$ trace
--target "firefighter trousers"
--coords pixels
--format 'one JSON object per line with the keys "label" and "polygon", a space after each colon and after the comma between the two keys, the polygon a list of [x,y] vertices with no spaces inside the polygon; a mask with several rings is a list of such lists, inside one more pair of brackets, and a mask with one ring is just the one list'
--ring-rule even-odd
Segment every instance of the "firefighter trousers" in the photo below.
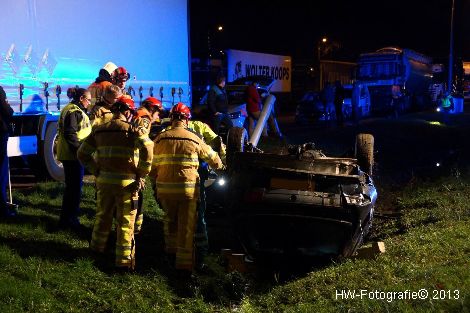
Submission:
{"label": "firefighter trousers", "polygon": [[134,229],[134,225],[137,212],[137,195],[133,194],[125,188],[114,184],[103,184],[97,183],[97,212],[94,225],[90,247],[93,251],[104,252],[113,223],[113,215],[115,215],[116,223],[116,236],[115,263],[116,267],[127,267],[133,269],[135,265],[135,252]]}
{"label": "firefighter trousers", "polygon": [[164,226],[165,248],[165,252],[169,254],[176,254],[175,269],[184,270],[192,271],[194,266],[194,237],[196,222],[196,215],[197,199],[169,199],[160,197],[159,200],[165,213]]}

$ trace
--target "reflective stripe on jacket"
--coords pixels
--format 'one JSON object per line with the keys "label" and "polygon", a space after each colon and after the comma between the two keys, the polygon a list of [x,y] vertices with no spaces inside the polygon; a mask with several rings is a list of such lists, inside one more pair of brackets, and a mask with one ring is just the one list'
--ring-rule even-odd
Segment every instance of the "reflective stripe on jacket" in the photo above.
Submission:
{"label": "reflective stripe on jacket", "polygon": [[[192,120],[188,122],[188,129],[194,132],[201,138],[205,141],[204,142],[211,146],[211,148],[217,151],[222,161],[224,162],[226,155],[226,148],[221,139],[210,127],[209,125],[201,121],[192,121]],[[171,129],[172,127],[170,126],[166,129]]]}
{"label": "reflective stripe on jacket", "polygon": [[137,132],[135,126],[119,118],[115,118],[108,122],[95,126],[90,136],[87,138],[78,151],[78,158],[89,171],[97,176],[97,183],[114,184],[122,186],[126,186],[133,182],[137,176],[141,178],[145,177],[150,171],[153,154],[153,142],[149,139],[147,134]]}
{"label": "reflective stripe on jacket", "polygon": [[199,197],[199,177],[198,173],[199,159],[208,162],[211,167],[218,169],[223,167],[222,162],[216,152],[194,133],[186,129],[183,124],[179,124],[162,133],[155,139],[154,152],[154,157],[152,165],[151,177],[156,179],[158,197],[195,199]]}
{"label": "reflective stripe on jacket", "polygon": [[70,145],[67,141],[65,137],[64,129],[65,127],[64,122],[68,114],[75,112],[81,113],[82,118],[79,124],[76,132],[76,136],[79,142],[82,142],[91,132],[91,127],[89,119],[85,112],[77,105],[73,103],[69,103],[61,111],[58,123],[58,129],[57,160],[76,160],[77,158],[75,150]]}

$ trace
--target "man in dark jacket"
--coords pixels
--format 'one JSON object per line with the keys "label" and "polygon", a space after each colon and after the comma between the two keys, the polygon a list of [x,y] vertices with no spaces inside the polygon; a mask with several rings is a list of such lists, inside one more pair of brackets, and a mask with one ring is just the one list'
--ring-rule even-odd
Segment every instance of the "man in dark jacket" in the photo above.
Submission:
{"label": "man in dark jacket", "polygon": [[0,217],[10,217],[16,215],[16,211],[10,210],[7,204],[7,198],[6,189],[9,182],[8,179],[9,176],[8,171],[8,164],[7,145],[10,129],[10,124],[13,114],[13,110],[10,106],[6,98],[6,94],[3,88],[0,85]]}
{"label": "man in dark jacket", "polygon": [[207,101],[212,120],[212,125],[215,133],[219,134],[220,125],[223,123],[228,129],[234,126],[228,113],[228,100],[227,95],[225,89],[226,78],[223,76],[219,76],[216,81],[216,84],[211,87],[208,93]]}

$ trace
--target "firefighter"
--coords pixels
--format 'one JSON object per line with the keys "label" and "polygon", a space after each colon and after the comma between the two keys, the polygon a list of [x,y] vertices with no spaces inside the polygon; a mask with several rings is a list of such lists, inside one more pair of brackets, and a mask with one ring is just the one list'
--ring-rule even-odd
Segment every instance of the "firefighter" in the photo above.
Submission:
{"label": "firefighter", "polygon": [[182,103],[178,103],[170,110],[170,118],[172,122],[171,129],[164,131],[154,139],[154,157],[150,177],[155,180],[157,197],[166,216],[164,222],[165,250],[170,255],[175,254],[175,268],[185,275],[192,273],[194,265],[193,254],[194,235],[196,223],[196,209],[199,196],[199,176],[197,171],[199,166],[199,158],[205,161],[215,169],[223,169],[223,164],[217,154],[195,134],[187,129],[188,123],[191,116],[189,108]]}
{"label": "firefighter", "polygon": [[113,84],[114,77],[114,73],[117,68],[115,64],[111,62],[107,62],[99,72],[98,76],[95,80],[88,88],[91,94],[91,105],[93,105],[97,102],[101,100],[102,95],[106,87]]}
{"label": "firefighter", "polygon": [[65,177],[65,187],[59,224],[60,228],[71,228],[74,230],[79,230],[80,224],[78,216],[80,212],[80,201],[83,183],[84,168],[77,159],[77,151],[80,145],[91,132],[91,127],[89,119],[86,113],[86,109],[91,101],[91,96],[90,92],[83,88],[72,88],[67,92],[71,95],[72,101],[63,108],[60,114],[58,125],[57,159],[61,161],[63,165]]}
{"label": "firefighter", "polygon": [[137,126],[141,128],[148,133],[150,133],[151,125],[153,122],[160,123],[160,115],[163,111],[163,107],[161,101],[153,97],[149,97],[142,101],[141,105],[137,111],[136,122]]}
{"label": "firefighter", "polygon": [[[140,131],[145,133],[150,134],[151,124],[155,122],[159,122],[159,113],[163,111],[163,107],[161,101],[153,97],[147,97],[142,103],[141,107],[137,110],[137,114],[135,120],[136,125]],[[137,217],[134,229],[136,234],[140,233],[142,227],[143,219],[143,192],[139,191],[138,197],[139,197]]]}
{"label": "firefighter", "polygon": [[[116,220],[116,235],[115,266],[117,271],[124,271],[133,270],[135,265],[135,253],[134,226],[137,209],[137,191],[143,187],[145,178],[150,171],[153,152],[153,143],[146,133],[138,132],[132,121],[135,113],[135,107],[132,99],[123,96],[112,106],[113,116],[111,121],[95,126],[91,134],[78,150],[78,158],[92,174],[96,175],[97,195],[97,212],[90,244],[90,250],[99,253],[103,253],[113,224],[113,215]],[[137,165],[134,159],[136,148],[139,154]]]}
{"label": "firefighter", "polygon": [[122,94],[131,97],[126,91],[125,89],[127,81],[130,79],[130,75],[125,67],[118,67],[114,70],[113,77],[113,84],[117,86],[121,89]]}
{"label": "firefighter", "polygon": [[118,86],[114,85],[110,85],[105,88],[103,93],[102,100],[98,101],[92,106],[88,108],[88,114],[92,125],[106,122],[112,119],[112,115],[111,108],[112,106],[122,94],[121,90]]}
{"label": "firefighter", "polygon": [[[195,235],[195,245],[196,249],[195,254],[195,267],[199,270],[203,270],[205,266],[204,261],[205,256],[207,255],[209,246],[207,228],[205,219],[206,203],[205,182],[208,178],[209,174],[209,167],[207,163],[200,160],[198,171],[200,182],[199,186],[200,190],[199,200],[197,204],[197,219]],[[188,123],[188,129],[196,134],[216,151],[217,151],[224,165],[226,161],[226,148],[220,136],[214,133],[208,124],[201,121],[196,121],[190,120]]]}

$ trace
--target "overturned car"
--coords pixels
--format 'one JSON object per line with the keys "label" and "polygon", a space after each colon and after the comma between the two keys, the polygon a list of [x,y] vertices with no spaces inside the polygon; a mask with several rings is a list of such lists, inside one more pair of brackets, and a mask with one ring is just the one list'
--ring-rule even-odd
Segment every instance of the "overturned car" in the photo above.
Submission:
{"label": "overturned car", "polygon": [[295,146],[289,146],[287,154],[263,153],[248,141],[246,131],[242,128],[232,128],[227,136],[228,167],[224,187],[216,184],[208,188],[208,196],[212,197],[216,193],[223,193],[225,210],[235,233],[247,254],[256,259],[291,256],[340,258],[351,256],[362,243],[371,227],[377,196],[377,192],[371,176],[373,167],[373,136],[368,134],[359,134],[356,139],[356,158],[343,158],[327,157],[311,143]]}

